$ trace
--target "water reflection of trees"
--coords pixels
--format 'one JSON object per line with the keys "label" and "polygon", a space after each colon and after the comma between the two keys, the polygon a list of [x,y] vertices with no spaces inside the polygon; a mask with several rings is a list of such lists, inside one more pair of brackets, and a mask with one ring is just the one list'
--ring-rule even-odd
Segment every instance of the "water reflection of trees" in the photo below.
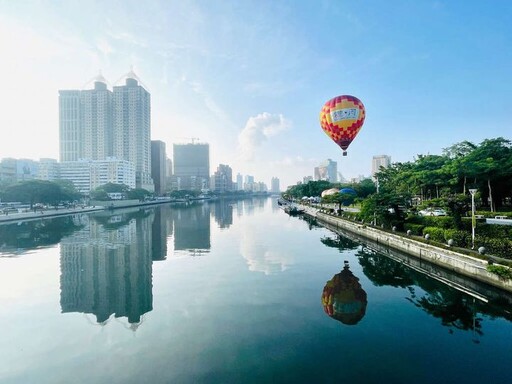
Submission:
{"label": "water reflection of trees", "polygon": [[378,255],[373,255],[364,253],[364,250],[361,250],[355,255],[358,256],[359,262],[363,269],[364,274],[377,286],[389,286],[405,288],[414,284],[414,280],[409,275],[410,269],[404,265],[386,257]]}
{"label": "water reflection of trees", "polygon": [[316,218],[306,215],[303,215],[299,216],[299,219],[304,221],[307,223],[309,230],[311,230],[315,228],[321,228],[323,227],[319,225],[316,219]]}
{"label": "water reflection of trees", "polygon": [[442,325],[448,327],[451,333],[455,330],[472,331],[476,337],[483,335],[482,326],[483,321],[482,314],[494,318],[500,316],[512,322],[512,314],[504,310],[506,303],[502,300],[491,297],[487,304],[440,282],[426,274],[421,273],[384,255],[359,245],[353,240],[338,234],[332,234],[334,236],[321,238],[321,242],[327,246],[343,250],[360,248],[355,254],[361,266],[366,277],[377,286],[388,286],[405,289],[407,293],[406,300],[435,318],[440,319]]}
{"label": "water reflection of trees", "polygon": [[441,319],[442,325],[466,331],[469,330],[476,332],[478,335],[482,335],[482,318],[476,316],[475,308],[476,304],[475,300],[464,296],[459,292],[438,292],[433,292],[419,298],[416,297],[413,287],[410,287],[411,296],[406,298],[416,306],[424,310],[431,315],[437,318]]}
{"label": "water reflection of trees", "polygon": [[325,245],[332,248],[337,248],[341,251],[346,250],[353,250],[359,247],[358,243],[346,237],[342,236],[338,234],[333,234],[330,236],[324,236],[319,240]]}
{"label": "water reflection of trees", "polygon": [[[450,328],[453,333],[453,328],[467,331],[470,330],[482,336],[482,319],[476,316],[477,304],[473,298],[446,285],[440,283],[428,276],[415,271],[402,264],[383,255],[367,252],[363,247],[356,255],[365,275],[377,286],[390,286],[407,289],[408,295],[407,300],[427,313],[441,320],[442,325]],[[418,294],[416,286],[422,289],[423,294]]]}
{"label": "water reflection of trees", "polygon": [[18,223],[6,224],[0,225],[0,253],[9,252],[23,253],[36,248],[50,246],[58,244],[63,238],[84,227],[78,219],[73,216],[66,216],[57,218],[31,221],[26,221]]}
{"label": "water reflection of trees", "polygon": [[133,209],[119,210],[114,212],[106,211],[91,216],[94,221],[101,225],[106,230],[112,230],[119,229],[129,224],[130,221],[140,219],[146,218],[153,214],[154,209],[135,209],[131,208]]}

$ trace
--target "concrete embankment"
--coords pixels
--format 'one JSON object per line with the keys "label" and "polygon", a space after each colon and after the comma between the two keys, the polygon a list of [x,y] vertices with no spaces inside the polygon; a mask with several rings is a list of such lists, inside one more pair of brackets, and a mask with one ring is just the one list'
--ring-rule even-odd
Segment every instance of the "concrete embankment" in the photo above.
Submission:
{"label": "concrete embankment", "polygon": [[487,271],[487,262],[483,260],[421,242],[408,237],[383,231],[377,228],[354,222],[335,216],[324,213],[310,207],[306,207],[306,214],[317,219],[320,224],[325,223],[330,229],[334,230],[347,231],[360,237],[370,240],[379,245],[383,245],[389,248],[394,249],[454,272],[502,289],[512,292],[512,280],[502,280],[498,276]]}
{"label": "concrete embankment", "polygon": [[119,200],[117,201],[91,201],[91,206],[72,208],[63,208],[57,209],[50,208],[41,210],[21,212],[11,212],[7,214],[0,215],[0,223],[19,222],[23,221],[38,220],[46,218],[50,218],[60,216],[88,213],[106,210],[150,206],[161,204],[168,204],[173,202],[169,200],[158,200],[142,202],[138,200]]}
{"label": "concrete embankment", "polygon": [[82,208],[73,208],[67,209],[67,208],[55,210],[56,209],[46,209],[33,211],[21,212],[12,212],[8,214],[0,215],[0,223],[19,222],[21,221],[38,220],[45,218],[50,218],[60,216],[88,213],[98,211],[104,210],[106,208],[102,206],[90,206]]}

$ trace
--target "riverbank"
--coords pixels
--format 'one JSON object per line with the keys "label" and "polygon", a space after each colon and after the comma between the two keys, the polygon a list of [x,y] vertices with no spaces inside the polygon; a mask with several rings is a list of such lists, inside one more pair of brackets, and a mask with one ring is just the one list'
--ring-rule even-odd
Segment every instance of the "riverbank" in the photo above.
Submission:
{"label": "riverbank", "polygon": [[[179,200],[163,199],[161,200],[142,201],[136,200],[124,200],[102,201],[91,201],[91,205],[89,206],[73,208],[62,208],[56,209],[52,208],[44,209],[38,209],[34,211],[18,212],[10,212],[7,214],[0,215],[0,224],[5,223],[17,222],[42,219],[75,214],[88,213],[107,210],[114,210],[126,208],[132,208],[168,204],[177,204],[186,202]],[[193,201],[204,201],[202,200],[190,200]]]}
{"label": "riverbank", "polygon": [[94,212],[97,211],[101,211],[106,208],[102,206],[86,206],[84,207],[69,208],[49,209],[39,209],[30,211],[22,212],[11,212],[7,214],[0,215],[0,223],[18,222],[22,221],[35,220],[60,216]]}
{"label": "riverbank", "polygon": [[316,219],[320,224],[324,224],[332,230],[343,230],[385,246],[405,253],[421,260],[425,260],[433,264],[462,275],[507,291],[512,293],[512,281],[500,279],[498,276],[487,271],[487,261],[466,255],[430,244],[417,241],[409,237],[384,231],[380,229],[321,212],[315,208],[307,206],[302,206],[305,210],[305,214]]}

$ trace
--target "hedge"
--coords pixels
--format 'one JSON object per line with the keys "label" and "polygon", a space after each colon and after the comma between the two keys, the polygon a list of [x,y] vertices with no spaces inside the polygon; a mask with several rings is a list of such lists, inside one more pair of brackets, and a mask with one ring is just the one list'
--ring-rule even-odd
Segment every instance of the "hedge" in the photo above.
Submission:
{"label": "hedge", "polygon": [[430,240],[438,242],[444,243],[444,231],[442,228],[434,227],[425,227],[423,230],[423,235],[429,234],[430,238]]}
{"label": "hedge", "polygon": [[451,239],[454,241],[454,245],[458,247],[462,247],[463,248],[471,246],[472,239],[471,234],[465,231],[463,231],[452,229],[448,229],[444,230],[444,240],[447,241]]}
{"label": "hedge", "polygon": [[437,227],[445,229],[454,228],[456,227],[453,217],[441,216],[411,216],[406,219],[406,223],[419,224],[428,227]]}
{"label": "hedge", "polygon": [[424,225],[411,223],[404,223],[404,230],[407,232],[409,229],[413,235],[416,235],[421,236],[423,232]]}

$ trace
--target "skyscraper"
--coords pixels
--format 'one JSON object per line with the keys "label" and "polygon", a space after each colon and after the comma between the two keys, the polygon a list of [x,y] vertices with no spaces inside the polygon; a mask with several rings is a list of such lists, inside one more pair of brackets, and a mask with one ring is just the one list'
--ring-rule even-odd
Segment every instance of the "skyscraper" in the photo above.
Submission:
{"label": "skyscraper", "polygon": [[112,118],[112,92],[107,89],[106,80],[100,75],[95,80],[93,90],[82,90],[80,94],[81,121],[82,139],[82,153],[80,157],[91,160],[102,160],[113,155]]}
{"label": "skyscraper", "polygon": [[322,162],[319,166],[314,168],[314,176],[315,180],[326,180],[332,182],[337,182],[337,162],[330,160],[332,159],[327,159],[326,161]]}
{"label": "skyscraper", "polygon": [[59,126],[60,148],[60,161],[76,161],[83,157],[82,147],[83,141],[83,133],[81,125],[80,91],[74,90],[61,90],[59,93]]}
{"label": "skyscraper", "polygon": [[380,171],[381,166],[382,167],[386,168],[390,166],[391,162],[391,157],[387,155],[376,155],[378,156],[373,156],[372,163],[372,178],[375,179],[375,174]]}
{"label": "skyscraper", "polygon": [[209,188],[209,144],[173,144],[173,163],[174,167],[173,178],[173,183],[175,189],[182,190],[199,190]]}
{"label": "skyscraper", "polygon": [[118,86],[114,86],[113,91],[108,90],[105,78],[101,74],[94,79],[94,88],[86,90],[59,90],[59,109],[60,161],[65,162],[82,160],[103,160],[114,157],[120,160],[125,160],[132,163],[136,170],[136,187],[154,191],[154,186],[151,177],[150,116],[150,95],[141,84],[135,72],[131,71],[124,76],[126,84]]}
{"label": "skyscraper", "polygon": [[151,143],[151,175],[155,185],[155,192],[159,195],[163,195],[166,189],[166,185],[167,171],[166,173],[167,164],[166,147],[164,142],[157,140],[153,140]]}
{"label": "skyscraper", "polygon": [[113,91],[113,136],[114,140],[113,155],[118,158],[131,162],[135,165],[136,173],[136,184],[137,188],[142,188],[153,191],[154,187],[151,175],[151,150],[150,127],[150,93],[140,84],[140,80],[134,72],[130,71],[125,77],[125,85],[118,86],[114,86]]}
{"label": "skyscraper", "polygon": [[275,194],[279,194],[280,192],[280,182],[279,178],[275,177],[272,177],[271,182],[271,193]]}
{"label": "skyscraper", "polygon": [[231,167],[227,165],[220,164],[217,169],[212,178],[213,185],[211,185],[212,190],[219,192],[233,191],[232,171]]}
{"label": "skyscraper", "polygon": [[239,191],[243,190],[243,177],[239,172],[236,177],[236,190]]}

